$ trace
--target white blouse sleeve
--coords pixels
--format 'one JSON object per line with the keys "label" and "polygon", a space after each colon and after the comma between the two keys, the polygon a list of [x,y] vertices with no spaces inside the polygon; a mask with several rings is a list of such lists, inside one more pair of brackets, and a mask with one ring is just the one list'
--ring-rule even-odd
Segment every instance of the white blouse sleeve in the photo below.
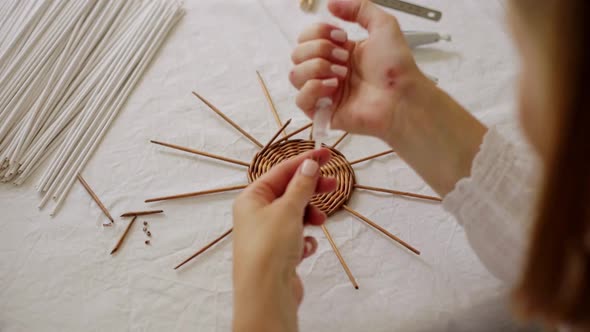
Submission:
{"label": "white blouse sleeve", "polygon": [[531,218],[531,209],[534,204],[537,182],[536,162],[531,151],[508,141],[500,135],[496,129],[491,128],[486,135],[480,149],[473,162],[471,176],[459,181],[453,191],[444,198],[443,207],[457,218],[458,222],[464,227],[469,243],[488,270],[497,277],[508,283],[516,282],[522,268],[522,259],[527,249],[528,235]]}

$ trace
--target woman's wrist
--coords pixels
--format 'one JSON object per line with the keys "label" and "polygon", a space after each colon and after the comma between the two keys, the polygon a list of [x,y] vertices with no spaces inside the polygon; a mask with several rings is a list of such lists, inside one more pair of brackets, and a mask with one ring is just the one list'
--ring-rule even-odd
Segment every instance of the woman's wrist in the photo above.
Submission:
{"label": "woman's wrist", "polygon": [[487,128],[446,93],[425,77],[415,81],[401,100],[396,106],[392,124],[387,136],[382,139],[395,149],[400,157],[406,161],[436,192],[443,196],[452,191],[456,183],[461,179],[470,175],[472,162],[478,152]]}
{"label": "woman's wrist", "polygon": [[234,332],[251,331],[289,331],[291,326],[296,326],[297,304],[291,286],[292,281],[284,272],[267,265],[263,267],[253,267],[234,274]]}

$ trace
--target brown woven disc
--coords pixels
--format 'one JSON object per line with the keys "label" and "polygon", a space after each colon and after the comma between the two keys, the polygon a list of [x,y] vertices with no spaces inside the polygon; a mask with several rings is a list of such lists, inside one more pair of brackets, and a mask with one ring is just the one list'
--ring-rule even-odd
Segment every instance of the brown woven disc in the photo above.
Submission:
{"label": "brown woven disc", "polygon": [[[352,194],[355,182],[355,177],[354,172],[350,164],[340,152],[334,149],[327,147],[331,152],[331,158],[329,162],[320,169],[323,176],[332,177],[338,179],[338,187],[334,192],[313,196],[311,203],[329,216],[341,208],[350,198]],[[289,140],[271,145],[268,149],[263,150],[256,154],[248,170],[248,178],[251,183],[268,171],[274,166],[285,160],[296,156],[304,152],[314,149],[314,142],[306,140]]]}

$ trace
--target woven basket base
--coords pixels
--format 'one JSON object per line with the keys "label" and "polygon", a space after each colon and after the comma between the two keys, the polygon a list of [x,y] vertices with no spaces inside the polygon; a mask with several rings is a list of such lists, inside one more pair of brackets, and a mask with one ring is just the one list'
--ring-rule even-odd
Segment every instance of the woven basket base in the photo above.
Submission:
{"label": "woven basket base", "polygon": [[[329,147],[325,147],[331,151],[331,158],[329,162],[320,169],[323,176],[332,177],[338,179],[338,185],[336,191],[326,194],[316,195],[312,198],[311,203],[329,216],[339,210],[342,206],[348,202],[353,192],[355,181],[355,177],[353,169],[350,164],[342,154],[338,151]],[[273,167],[283,161],[289,159],[307,151],[314,149],[314,142],[307,140],[289,140],[273,144],[267,149],[263,150],[256,154],[248,170],[248,178],[251,183],[267,172]]]}

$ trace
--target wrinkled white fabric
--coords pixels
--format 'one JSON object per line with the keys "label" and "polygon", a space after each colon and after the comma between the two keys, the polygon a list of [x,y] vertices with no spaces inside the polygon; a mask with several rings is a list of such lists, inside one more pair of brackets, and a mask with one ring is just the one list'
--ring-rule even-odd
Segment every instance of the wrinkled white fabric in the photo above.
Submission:
{"label": "wrinkled white fabric", "polygon": [[[47,210],[37,210],[39,199],[34,187],[41,174],[20,188],[0,184],[0,331],[186,331],[225,332],[231,329],[232,301],[231,276],[231,236],[177,272],[173,267],[231,226],[231,205],[235,192],[147,205],[143,202],[146,198],[247,183],[246,168],[162,148],[148,143],[152,138],[246,161],[256,153],[256,147],[189,93],[196,90],[264,144],[278,129],[257,81],[255,70],[259,70],[265,79],[282,120],[294,119],[287,132],[310,122],[294,105],[296,91],[287,80],[291,65],[289,57],[298,33],[318,20],[336,22],[356,38],[364,34],[358,26],[334,21],[322,7],[316,17],[300,12],[297,0],[185,0],[186,15],[172,32],[82,174],[114,216],[129,211],[162,207],[164,215],[138,219],[150,222],[151,246],[144,245],[145,236],[140,227],[134,228],[115,257],[108,254],[128,221],[117,218],[115,228],[100,228],[105,217],[81,186],[76,184],[59,214],[51,219]],[[356,191],[348,205],[421,250],[422,256],[415,256],[346,213],[336,213],[327,225],[361,288],[357,291],[351,286],[321,230],[309,229],[319,240],[318,253],[303,263],[299,269],[305,285],[305,297],[299,313],[301,331],[397,331],[410,332],[511,331],[501,283],[487,272],[467,242],[463,229],[440,205],[388,195]],[[453,35],[453,40],[414,51],[420,68],[439,79],[439,84],[487,124],[501,123],[512,109],[516,58],[505,28],[503,2],[463,0],[414,0],[445,13],[440,23],[396,13],[404,30],[434,30]],[[355,166],[356,179],[359,183],[427,194],[433,193],[403,161],[393,155]],[[338,147],[350,161],[389,149],[376,139],[351,135]]]}
{"label": "wrinkled white fabric", "polygon": [[486,267],[497,277],[510,284],[516,282],[521,271],[523,260],[527,247],[529,231],[532,219],[531,213],[539,186],[539,164],[531,151],[504,138],[495,128],[491,128],[485,136],[479,152],[474,159],[470,178],[461,179],[456,185],[455,189],[446,196],[443,202],[444,208],[455,216],[464,229],[470,244]]}
{"label": "wrinkled white fabric", "polygon": [[[519,275],[522,270],[534,214],[534,207],[539,189],[541,164],[529,147],[522,142],[511,141],[498,132],[497,128],[491,128],[485,136],[479,151],[474,160],[470,177],[460,180],[443,201],[443,207],[455,217],[465,230],[468,241],[479,258],[490,272],[510,286],[517,282]],[[572,331],[567,326],[559,329],[564,332]]]}

